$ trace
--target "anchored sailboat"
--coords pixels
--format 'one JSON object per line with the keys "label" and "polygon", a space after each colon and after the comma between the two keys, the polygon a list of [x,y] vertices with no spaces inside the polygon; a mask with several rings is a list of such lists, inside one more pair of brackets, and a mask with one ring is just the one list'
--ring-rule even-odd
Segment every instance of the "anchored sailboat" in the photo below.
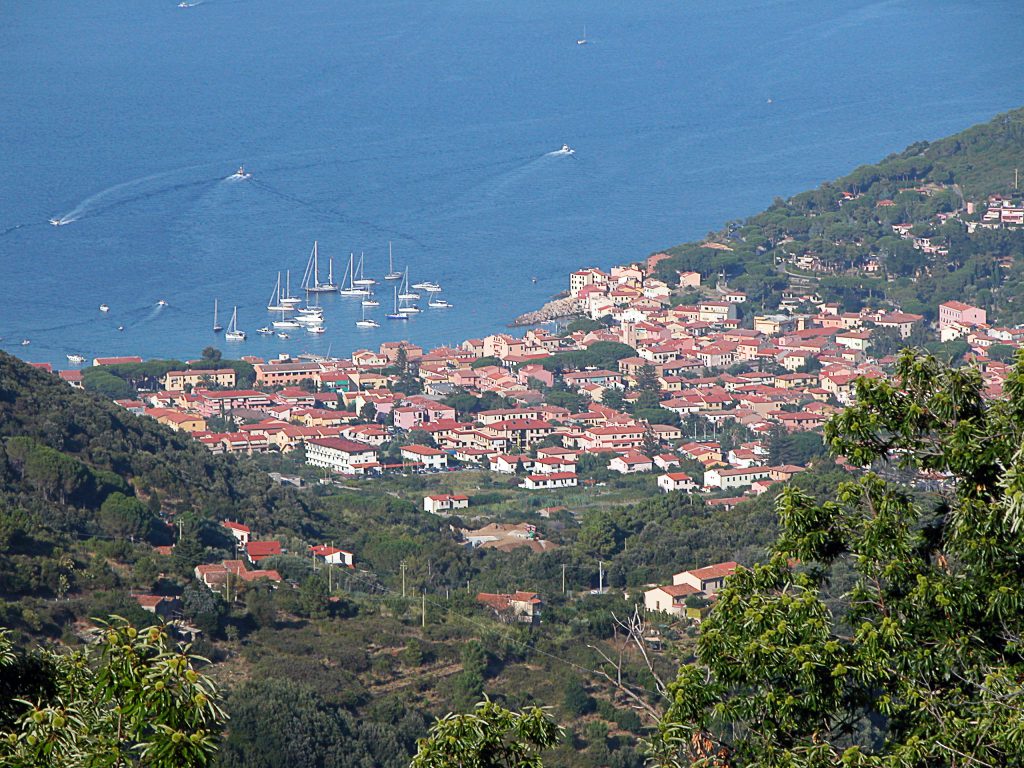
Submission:
{"label": "anchored sailboat", "polygon": [[403,280],[398,295],[398,299],[409,300],[418,300],[421,296],[409,289],[408,266],[404,273]]}
{"label": "anchored sailboat", "polygon": [[246,332],[237,328],[237,305],[233,309],[232,317],[225,335],[225,339],[229,341],[244,341],[246,338]]}
{"label": "anchored sailboat", "polygon": [[212,329],[214,333],[218,333],[223,330],[223,326],[219,323],[218,318],[218,302],[216,298],[215,301],[213,321]]}
{"label": "anchored sailboat", "polygon": [[281,275],[278,271],[276,285],[271,297],[267,305],[267,310],[273,312],[285,312],[292,309],[292,303],[286,304],[282,302],[281,287]]}
{"label": "anchored sailboat", "polygon": [[[339,295],[356,297],[369,296],[370,292],[368,288],[357,285],[355,279],[355,267],[354,254],[350,253],[349,264],[342,282],[342,286],[338,291]],[[346,278],[348,282],[347,288],[345,285]]]}
{"label": "anchored sailboat", "polygon": [[395,271],[393,264],[392,249],[392,244],[389,240],[389,271],[384,277],[384,279],[390,281],[402,279],[403,273],[400,271]]}
{"label": "anchored sailboat", "polygon": [[321,283],[319,279],[318,270],[318,242],[314,241],[313,249],[307,266],[305,278],[302,286],[307,293],[334,292],[338,290],[338,286],[333,282],[333,258],[329,258],[329,273],[327,283]]}
{"label": "anchored sailboat", "polygon": [[398,292],[398,287],[396,286],[394,290],[394,308],[392,313],[388,313],[386,317],[391,320],[408,320],[408,315],[400,311],[398,300],[399,299]]}
{"label": "anchored sailboat", "polygon": [[379,328],[380,324],[375,320],[366,318],[365,306],[362,310],[362,318],[356,321],[356,326],[362,328]]}
{"label": "anchored sailboat", "polygon": [[357,270],[359,276],[352,281],[355,286],[371,286],[376,284],[376,280],[370,278],[366,278],[364,274],[364,253],[361,252]]}
{"label": "anchored sailboat", "polygon": [[290,292],[290,270],[286,270],[286,285],[285,294],[279,298],[279,303],[283,305],[295,305],[300,303],[304,300],[297,296],[293,296]]}

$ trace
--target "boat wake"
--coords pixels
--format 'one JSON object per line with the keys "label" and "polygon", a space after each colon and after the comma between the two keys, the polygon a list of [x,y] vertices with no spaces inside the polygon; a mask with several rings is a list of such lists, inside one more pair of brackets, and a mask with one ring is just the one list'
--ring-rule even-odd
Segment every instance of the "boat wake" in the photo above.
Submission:
{"label": "boat wake", "polygon": [[[124,182],[107,188],[85,199],[70,211],[58,217],[51,218],[50,223],[55,226],[62,226],[99,215],[114,209],[136,202],[193,187],[206,186],[221,181],[222,177],[207,177],[195,180],[166,183],[183,172],[195,168],[184,168],[160,173]],[[155,186],[153,182],[165,182]]]}

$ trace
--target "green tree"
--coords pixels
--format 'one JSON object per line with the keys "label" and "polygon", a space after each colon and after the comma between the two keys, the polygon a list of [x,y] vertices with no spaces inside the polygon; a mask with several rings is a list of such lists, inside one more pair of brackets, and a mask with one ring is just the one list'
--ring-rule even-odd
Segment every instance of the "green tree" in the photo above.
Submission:
{"label": "green tree", "polygon": [[207,361],[218,362],[222,359],[222,353],[219,349],[209,346],[202,350],[202,359]]}
{"label": "green tree", "polygon": [[115,492],[105,499],[99,511],[98,520],[105,533],[118,538],[125,538],[133,541],[137,538],[144,538],[150,534],[154,520],[152,515],[144,504],[136,498],[126,496],[119,492]]}
{"label": "green tree", "polygon": [[[37,652],[52,672],[52,689],[26,702],[12,729],[0,734],[0,764],[22,768],[76,768],[144,766],[159,768],[206,765],[215,753],[225,716],[214,684],[194,668],[197,658],[170,641],[165,631],[155,626],[141,631],[116,616],[103,626],[96,643],[76,653]],[[18,661],[7,638],[0,632],[0,676]]]}
{"label": "green tree", "polygon": [[476,705],[474,712],[469,714],[450,714],[435,721],[427,737],[418,741],[418,750],[411,763],[411,768],[533,768],[543,768],[541,752],[556,745],[562,739],[562,729],[552,720],[544,709],[533,707],[520,712],[512,711],[486,699]]}
{"label": "green tree", "polygon": [[191,582],[184,589],[182,593],[182,610],[185,617],[191,621],[206,634],[215,635],[219,633],[222,621],[226,613],[226,606],[221,596],[199,583]]}
{"label": "green tree", "polygon": [[[856,386],[857,404],[832,419],[825,430],[829,447],[857,466],[873,465],[914,478],[935,475],[947,478],[939,492],[924,493],[872,473],[842,485],[833,500],[821,502],[792,486],[784,489],[777,502],[781,532],[767,564],[740,571],[726,584],[700,634],[697,664],[681,668],[671,691],[671,704],[652,746],[659,765],[710,764],[717,754],[729,765],[807,767],[833,765],[912,768],[939,766],[1021,766],[1024,753],[1024,662],[1020,641],[1024,618],[1024,582],[1020,579],[1024,533],[1024,354],[1004,383],[1005,400],[986,401],[984,380],[976,369],[952,369],[932,358],[905,352],[899,357],[895,381],[861,379]],[[844,574],[849,587],[837,601],[830,592],[834,577]]]}

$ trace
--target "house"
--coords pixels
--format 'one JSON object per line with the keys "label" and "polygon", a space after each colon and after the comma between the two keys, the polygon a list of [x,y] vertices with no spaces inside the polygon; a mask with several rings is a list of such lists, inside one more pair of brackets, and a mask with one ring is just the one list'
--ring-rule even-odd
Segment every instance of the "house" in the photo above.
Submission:
{"label": "house", "polygon": [[940,331],[955,326],[968,326],[981,325],[987,323],[987,314],[985,310],[956,300],[945,302],[939,305],[939,313],[938,322]]}
{"label": "house", "polygon": [[688,585],[708,595],[713,595],[723,586],[726,578],[734,574],[738,565],[735,561],[729,561],[679,573],[673,575],[673,585]]}
{"label": "house", "polygon": [[306,464],[326,468],[338,473],[351,475],[364,474],[378,466],[375,448],[371,445],[342,438],[316,438],[305,441]]}
{"label": "house", "polygon": [[249,541],[245,548],[245,552],[249,560],[255,564],[264,559],[282,554],[282,548],[280,542],[275,540],[269,540],[267,541]]}
{"label": "house", "polygon": [[526,489],[534,490],[573,487],[577,487],[578,483],[578,477],[576,473],[568,472],[558,472],[560,473],[540,474],[535,474],[527,475],[519,487]]}
{"label": "house", "polygon": [[444,451],[427,446],[417,445],[407,445],[400,448],[400,454],[403,461],[413,464],[420,464],[425,470],[440,471],[447,468],[448,454]]}
{"label": "house", "polygon": [[229,531],[235,539],[236,543],[236,548],[243,549],[247,546],[251,538],[251,529],[247,526],[237,522],[225,520],[221,525]]}
{"label": "house", "polygon": [[670,454],[659,454],[654,457],[653,462],[659,469],[666,470],[673,466],[680,466],[680,460],[677,456]]}
{"label": "house", "polygon": [[725,490],[752,485],[753,481],[769,478],[771,474],[769,469],[764,467],[750,467],[733,469],[713,468],[707,470],[704,474],[704,486],[711,488],[719,488]]}
{"label": "house", "polygon": [[539,624],[543,602],[537,593],[517,591],[510,594],[480,593],[476,596],[477,602],[492,609],[499,618],[509,623]]}
{"label": "house", "polygon": [[469,496],[461,495],[442,494],[442,495],[425,496],[423,500],[423,509],[425,511],[437,514],[455,509],[461,509],[468,508],[469,504]]}
{"label": "house", "polygon": [[696,488],[696,484],[688,474],[680,472],[670,472],[658,477],[657,483],[660,488],[667,493],[673,491],[682,491],[691,492]]}
{"label": "house", "polygon": [[131,595],[143,610],[150,612],[166,620],[171,618],[180,611],[181,603],[179,599],[175,597],[158,595],[142,594]]}
{"label": "house", "polygon": [[654,463],[649,457],[637,452],[629,452],[621,456],[614,457],[609,463],[609,469],[623,474],[627,474],[653,471]]}
{"label": "house", "polygon": [[688,584],[657,586],[644,592],[644,603],[646,611],[655,612],[662,612],[681,617],[686,615],[685,599],[689,597],[701,594],[700,590]]}
{"label": "house", "polygon": [[198,385],[204,385],[214,384],[221,387],[232,388],[236,386],[236,371],[232,368],[225,368],[221,369],[209,369],[174,371],[167,372],[161,380],[162,387],[168,391],[184,391],[186,387],[194,388]]}
{"label": "house", "polygon": [[314,558],[328,565],[346,566],[350,568],[354,568],[354,555],[350,552],[332,546],[324,545],[318,545],[314,546],[310,546],[309,550]]}

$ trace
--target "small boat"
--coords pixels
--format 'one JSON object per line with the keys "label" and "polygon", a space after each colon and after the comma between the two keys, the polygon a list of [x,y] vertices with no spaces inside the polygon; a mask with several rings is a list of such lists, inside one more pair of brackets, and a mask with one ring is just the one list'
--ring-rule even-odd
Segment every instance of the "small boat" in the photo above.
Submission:
{"label": "small boat", "polygon": [[20,342],[22,346],[27,346],[31,344],[31,341],[28,339],[24,339]]}
{"label": "small boat", "polygon": [[125,326],[121,325],[120,324],[117,328],[118,331],[122,332],[125,330]]}
{"label": "small boat", "polygon": [[438,298],[431,298],[428,302],[428,307],[436,309],[444,309],[451,308],[454,306],[446,300]]}
{"label": "small boat", "polygon": [[246,339],[246,335],[245,331],[239,330],[237,326],[237,305],[233,309],[232,317],[225,335],[225,339],[229,341],[243,341]]}
{"label": "small boat", "polygon": [[406,268],[403,278],[403,281],[399,289],[398,298],[404,300],[419,300],[420,295],[410,290],[408,276],[408,268]]}
{"label": "small boat", "polygon": [[223,330],[223,326],[219,323],[218,318],[218,302],[216,298],[215,300],[214,315],[213,320],[213,324],[212,329],[214,333],[218,333]]}
{"label": "small boat", "polygon": [[66,223],[60,219],[55,218],[51,218],[49,221],[50,224],[57,227],[64,225]]}
{"label": "small boat", "polygon": [[441,286],[436,283],[429,281],[424,281],[412,285],[412,289],[423,290],[429,292],[437,292],[441,290]]}
{"label": "small boat", "polygon": [[272,312],[281,311],[279,312],[289,311],[293,307],[291,303],[286,304],[282,302],[280,271],[278,272],[276,284],[267,305],[267,310]]}
{"label": "small boat", "polygon": [[274,331],[269,327],[262,327],[257,329],[257,333],[261,335],[273,335]]}
{"label": "small boat", "polygon": [[315,306],[313,307],[304,307],[296,309],[297,317],[296,319],[303,323],[303,318],[323,318],[323,311],[321,307]]}
{"label": "small boat", "polygon": [[370,278],[366,278],[364,274],[364,255],[362,252],[361,254],[357,269],[358,275],[352,282],[355,286],[360,286],[364,287],[371,286],[376,284],[376,280]]}
{"label": "small boat", "polygon": [[323,315],[302,315],[295,318],[294,319],[297,324],[305,327],[322,324],[323,320]]}
{"label": "small boat", "polygon": [[165,307],[168,306],[168,302],[165,300],[161,299],[157,301],[157,306],[161,307]]}
{"label": "small boat", "polygon": [[182,0],[182,2],[179,2],[177,7],[182,8],[189,8],[193,6],[186,0]]}
{"label": "small boat", "polygon": [[[237,180],[242,180],[250,178],[251,174],[245,171],[244,166],[240,165],[235,173],[227,178]],[[179,7],[192,7],[188,5],[183,6],[179,5]]]}
{"label": "small boat", "polygon": [[583,34],[582,37],[577,40],[577,45],[587,45],[588,41],[586,34],[586,28],[584,24]]}
{"label": "small boat", "polygon": [[321,334],[325,333],[325,326],[317,324],[319,325],[307,326],[306,331],[313,334]]}
{"label": "small boat", "polygon": [[[370,291],[367,287],[357,286],[355,282],[355,267],[354,254],[350,253],[349,264],[342,282],[342,287],[337,291],[340,295],[348,297],[361,297],[370,295]],[[345,284],[346,277],[348,281],[347,288]]]}
{"label": "small boat", "polygon": [[290,338],[289,334],[288,334],[284,332],[279,332],[275,335],[280,339],[286,340]]}
{"label": "small boat", "polygon": [[421,313],[422,311],[418,306],[412,305],[408,305],[410,306],[400,307],[398,311],[401,313],[408,315]]}
{"label": "small boat", "polygon": [[394,295],[394,307],[393,312],[386,315],[387,319],[394,320],[408,320],[408,314],[401,312],[398,303],[398,289],[396,285]]}
{"label": "small boat", "polygon": [[574,155],[576,151],[567,144],[563,144],[561,148],[555,152],[556,154],[565,155]]}
{"label": "small boat", "polygon": [[367,319],[365,305],[362,309],[362,314],[360,319],[355,322],[356,326],[360,328],[380,328],[380,323],[372,319]]}
{"label": "small boat", "polygon": [[106,313],[109,312],[110,308],[106,303],[99,305],[99,311]]}
{"label": "small boat", "polygon": [[403,275],[402,271],[395,271],[393,264],[392,251],[392,244],[389,240],[389,271],[384,277],[385,280],[392,281],[402,279]]}
{"label": "small boat", "polygon": [[301,324],[295,320],[282,318],[281,320],[273,321],[272,326],[276,329],[296,329],[301,327]]}
{"label": "small boat", "polygon": [[306,272],[301,286],[307,293],[334,292],[338,290],[338,286],[333,281],[333,258],[329,258],[329,271],[328,278],[326,283],[321,283],[319,279],[318,270],[318,242],[314,241],[313,249],[306,267]]}
{"label": "small boat", "polygon": [[366,298],[361,301],[361,306],[374,308],[380,306],[380,302],[374,298],[370,297],[371,298]]}
{"label": "small boat", "polygon": [[304,300],[299,297],[291,295],[290,290],[290,270],[286,270],[286,287],[285,294],[279,297],[279,303],[283,305],[295,305],[300,303]]}
{"label": "small boat", "polygon": [[85,362],[85,358],[83,355],[75,353],[66,354],[67,361],[78,364]]}

